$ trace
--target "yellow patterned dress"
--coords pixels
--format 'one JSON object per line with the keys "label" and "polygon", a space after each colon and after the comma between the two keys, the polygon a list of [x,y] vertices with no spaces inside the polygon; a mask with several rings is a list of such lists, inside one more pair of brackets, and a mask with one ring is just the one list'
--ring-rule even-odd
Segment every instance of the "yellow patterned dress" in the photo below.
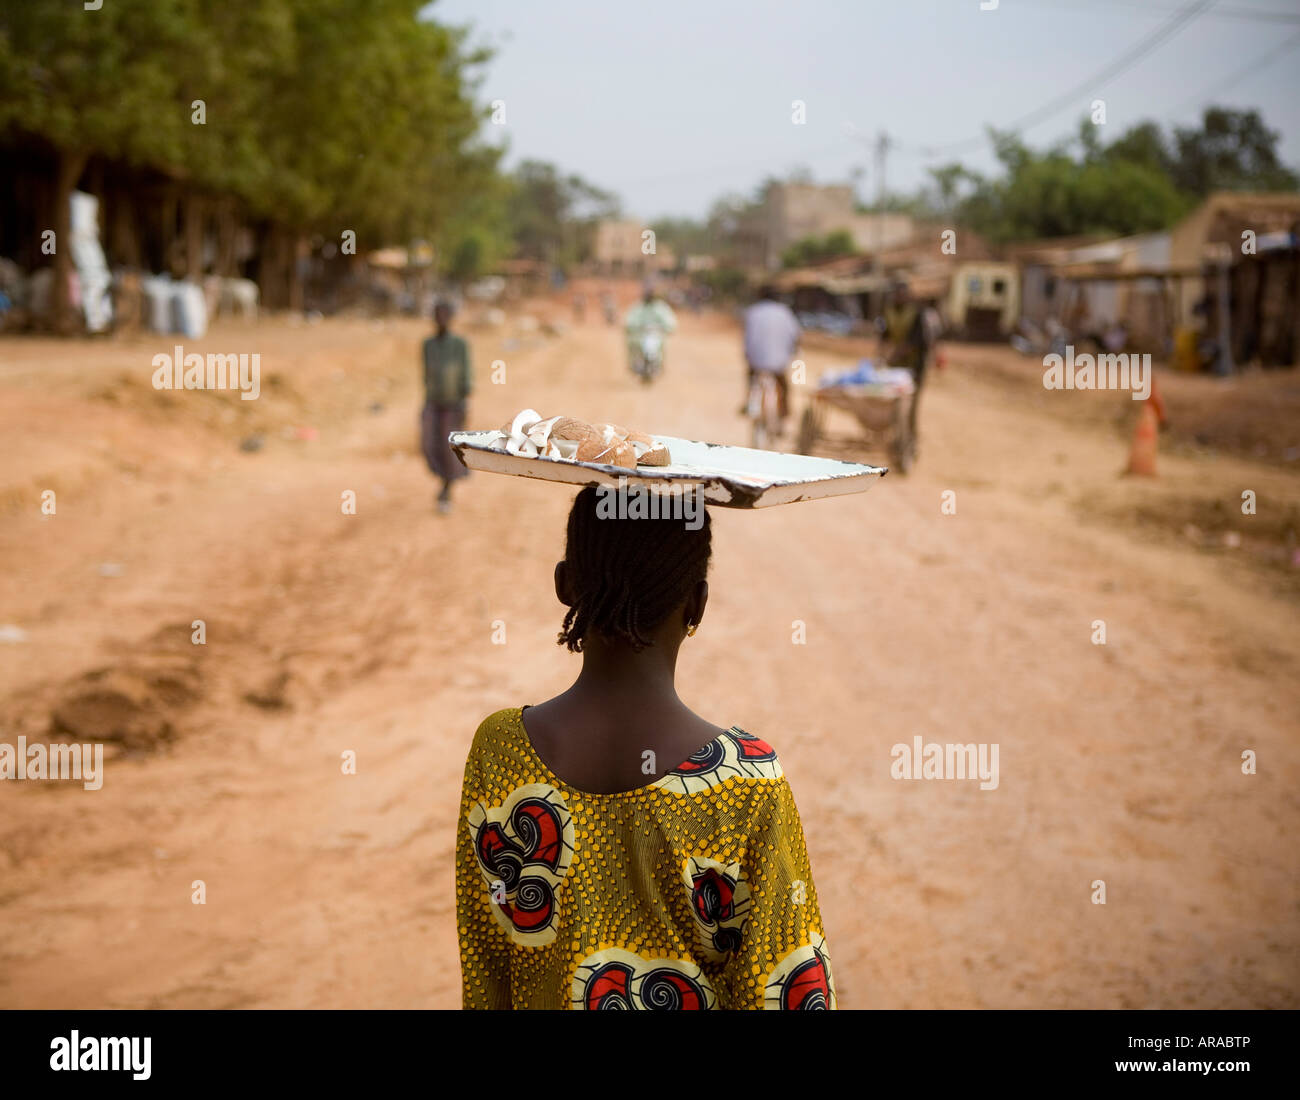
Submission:
{"label": "yellow patterned dress", "polygon": [[772,746],[734,727],[647,786],[611,795],[581,792],[555,777],[532,748],[518,707],[487,717],[475,735],[465,771],[457,844],[457,910],[465,1008],[686,1009],[736,1008],[834,1009],[834,987],[802,830],[792,793]]}

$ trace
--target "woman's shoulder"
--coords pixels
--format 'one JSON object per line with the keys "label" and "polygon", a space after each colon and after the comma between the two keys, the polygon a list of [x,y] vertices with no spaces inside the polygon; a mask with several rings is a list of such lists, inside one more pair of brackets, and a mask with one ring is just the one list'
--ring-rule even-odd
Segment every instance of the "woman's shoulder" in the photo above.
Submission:
{"label": "woman's shoulder", "polygon": [[703,794],[734,781],[757,781],[759,787],[774,783],[784,784],[784,773],[777,751],[770,742],[733,725],[701,748],[680,764],[666,772],[653,786],[666,791],[683,794]]}
{"label": "woman's shoulder", "polygon": [[776,748],[770,739],[753,734],[738,726],[733,726],[724,731],[724,736],[732,742],[739,757],[751,762],[770,764],[770,770],[775,772],[774,778],[783,777],[783,772]]}
{"label": "woman's shoulder", "polygon": [[494,712],[482,720],[475,731],[467,756],[467,775],[473,772],[481,775],[488,771],[496,771],[519,763],[521,752],[521,721],[522,707],[511,707]]}
{"label": "woman's shoulder", "polygon": [[517,739],[520,727],[521,707],[508,707],[492,713],[481,721],[475,732],[471,748],[471,755],[491,748],[512,743]]}

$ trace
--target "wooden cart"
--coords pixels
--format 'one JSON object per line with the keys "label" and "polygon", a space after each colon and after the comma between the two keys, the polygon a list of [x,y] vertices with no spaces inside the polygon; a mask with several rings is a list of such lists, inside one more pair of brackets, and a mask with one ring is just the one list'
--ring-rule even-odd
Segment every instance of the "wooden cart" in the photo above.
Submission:
{"label": "wooden cart", "polygon": [[890,383],[869,383],[819,388],[814,391],[800,419],[797,448],[799,453],[811,454],[818,441],[832,438],[826,427],[831,409],[838,409],[853,416],[861,427],[865,445],[885,450],[889,457],[890,466],[905,474],[913,467],[917,444],[910,424],[915,391]]}

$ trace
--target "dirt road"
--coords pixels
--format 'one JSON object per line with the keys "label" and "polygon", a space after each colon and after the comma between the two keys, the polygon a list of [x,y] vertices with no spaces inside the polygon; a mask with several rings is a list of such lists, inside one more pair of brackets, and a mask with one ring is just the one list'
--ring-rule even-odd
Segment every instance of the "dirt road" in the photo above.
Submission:
{"label": "dirt road", "polygon": [[[0,341],[0,623],[21,627],[26,640],[0,643],[1,738],[114,736],[102,790],[61,783],[0,783],[0,1007],[451,1007],[459,1004],[451,845],[461,769],[472,730],[493,709],[542,700],[566,686],[578,662],[553,644],[561,614],[549,586],[570,495],[560,487],[478,474],[463,485],[452,516],[435,515],[432,482],[415,453],[417,323],[289,322],[219,327],[192,349],[261,354],[263,396],[153,391],[150,343]],[[860,496],[750,513],[717,512],[710,613],[684,652],[679,686],[686,701],[721,726],[735,723],[776,743],[800,804],[843,1007],[1271,1007],[1299,1005],[1300,643],[1293,586],[1272,574],[1117,519],[1156,495],[1209,486],[1234,508],[1243,488],[1258,492],[1260,514],[1297,500],[1296,475],[1229,458],[1166,457],[1156,486],[1119,481],[1125,443],[1097,422],[1043,414],[957,348],[925,397],[919,467]],[[627,377],[616,332],[592,320],[558,338],[470,333],[479,384],[471,423],[493,428],[524,406],[718,441],[744,442],[735,333],[723,319],[685,321],[659,384],[642,390]],[[998,745],[1000,783],[890,779],[892,745],[924,740]],[[841,362],[810,351],[810,375]],[[1242,774],[1242,751],[1257,753],[1258,774]],[[44,490],[55,490],[56,514],[41,514]],[[492,361],[504,363],[504,385],[488,382]]]}

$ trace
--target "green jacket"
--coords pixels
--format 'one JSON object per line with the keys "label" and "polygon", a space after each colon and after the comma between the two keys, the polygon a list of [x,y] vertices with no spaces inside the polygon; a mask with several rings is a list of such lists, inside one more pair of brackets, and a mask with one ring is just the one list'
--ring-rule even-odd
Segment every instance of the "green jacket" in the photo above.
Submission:
{"label": "green jacket", "polygon": [[925,332],[919,307],[911,302],[903,305],[892,304],[885,310],[886,334],[891,347],[889,363],[893,366],[917,370],[924,365],[926,350]]}
{"label": "green jacket", "polygon": [[467,343],[460,337],[450,333],[440,337],[436,335],[425,340],[422,347],[424,381],[427,401],[444,405],[461,403],[466,400],[472,389],[472,374],[469,361]]}
{"label": "green jacket", "polygon": [[632,307],[625,319],[625,335],[629,351],[635,350],[642,334],[648,329],[655,329],[665,336],[675,331],[677,324],[675,315],[667,303],[658,298],[649,303],[641,302]]}

